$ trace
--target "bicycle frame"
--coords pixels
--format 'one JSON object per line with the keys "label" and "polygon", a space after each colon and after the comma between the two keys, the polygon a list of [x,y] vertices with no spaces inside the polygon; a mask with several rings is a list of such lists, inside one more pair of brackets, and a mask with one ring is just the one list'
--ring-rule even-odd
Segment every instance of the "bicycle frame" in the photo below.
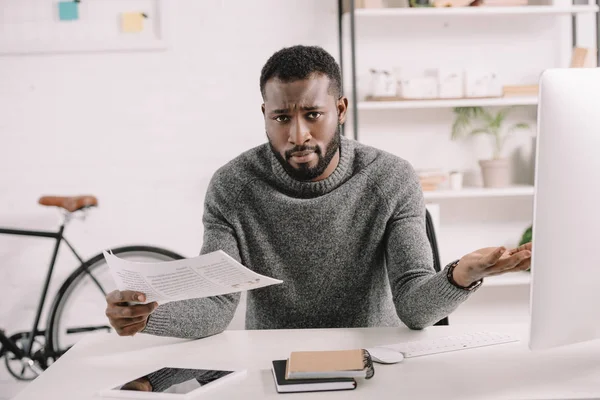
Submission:
{"label": "bicycle frame", "polygon": [[[48,290],[51,279],[61,243],[64,242],[68,247],[76,258],[84,265],[86,263],[63,235],[65,227],[70,219],[70,215],[65,215],[65,220],[61,225],[57,232],[0,228],[0,234],[33,237],[40,237],[54,239],[56,242],[53,251],[50,263],[43,287],[42,293],[38,305],[34,321],[26,347],[23,351],[14,352],[19,349],[0,331],[0,342],[8,349],[20,358],[26,357],[30,357],[35,336],[43,332],[38,329],[42,311],[45,303]],[[106,294],[101,286],[93,276],[89,274],[93,281],[101,290],[105,294]]]}

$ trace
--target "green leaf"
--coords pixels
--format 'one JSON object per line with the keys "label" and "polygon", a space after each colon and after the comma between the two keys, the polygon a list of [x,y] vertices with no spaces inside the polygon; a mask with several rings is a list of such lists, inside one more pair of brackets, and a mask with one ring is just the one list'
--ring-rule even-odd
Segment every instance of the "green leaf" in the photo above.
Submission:
{"label": "green leaf", "polygon": [[508,115],[514,108],[514,106],[507,106],[509,107],[502,108],[502,109],[498,111],[496,120],[501,124],[505,120]]}
{"label": "green leaf", "polygon": [[453,122],[451,137],[454,141],[459,138],[468,134],[467,130],[468,131],[474,123],[486,113],[482,107],[455,107],[453,110],[456,116],[454,123]]}
{"label": "green leaf", "polygon": [[495,118],[494,117],[491,113],[484,111],[481,116],[484,121],[486,125],[490,126],[494,126],[494,122]]}
{"label": "green leaf", "polygon": [[470,123],[469,112],[465,110],[459,110],[455,109],[455,112],[457,115],[452,127],[452,140],[457,139],[465,134],[465,131],[470,127]]}
{"label": "green leaf", "polygon": [[511,132],[511,133],[517,130],[522,130],[531,128],[530,127],[530,125],[526,123],[518,123],[514,125],[508,131]]}
{"label": "green leaf", "polygon": [[485,128],[476,128],[478,129],[474,129],[468,134],[472,135],[485,134],[492,134],[492,133],[489,129]]}
{"label": "green leaf", "polygon": [[524,244],[528,243],[532,241],[532,226],[529,226],[523,233],[518,245],[520,246]]}
{"label": "green leaf", "polygon": [[530,127],[530,125],[526,123],[518,123],[513,126],[514,129],[529,129]]}
{"label": "green leaf", "polygon": [[470,119],[475,119],[481,116],[484,112],[484,111],[482,107],[456,107],[455,106],[454,111],[457,115],[461,115],[466,117]]}

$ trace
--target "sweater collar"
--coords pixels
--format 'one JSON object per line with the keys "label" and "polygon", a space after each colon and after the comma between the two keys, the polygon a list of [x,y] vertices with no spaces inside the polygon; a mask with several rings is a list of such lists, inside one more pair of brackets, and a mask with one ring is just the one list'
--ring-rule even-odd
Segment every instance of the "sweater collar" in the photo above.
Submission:
{"label": "sweater collar", "polygon": [[352,167],[354,156],[354,142],[342,136],[340,144],[340,158],[337,167],[329,177],[323,180],[315,182],[298,181],[290,176],[281,165],[279,161],[275,156],[272,151],[269,150],[273,172],[278,181],[282,184],[286,190],[294,194],[306,196],[316,196],[325,194],[333,190],[342,184],[348,178],[352,171]]}

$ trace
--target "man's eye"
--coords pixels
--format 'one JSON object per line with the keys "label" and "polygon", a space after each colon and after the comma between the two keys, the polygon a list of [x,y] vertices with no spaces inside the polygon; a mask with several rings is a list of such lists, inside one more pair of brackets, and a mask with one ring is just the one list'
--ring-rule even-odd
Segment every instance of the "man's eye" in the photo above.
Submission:
{"label": "man's eye", "polygon": [[315,120],[319,118],[322,114],[321,112],[311,112],[307,114],[308,118],[311,119]]}
{"label": "man's eye", "polygon": [[275,120],[276,121],[281,123],[289,121],[289,117],[284,115],[280,115],[276,117]]}

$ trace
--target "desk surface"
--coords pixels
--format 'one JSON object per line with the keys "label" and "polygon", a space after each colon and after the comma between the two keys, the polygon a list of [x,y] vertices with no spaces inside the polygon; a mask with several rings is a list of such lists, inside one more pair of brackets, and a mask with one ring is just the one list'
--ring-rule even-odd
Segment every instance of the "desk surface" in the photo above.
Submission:
{"label": "desk surface", "polygon": [[[300,397],[320,399],[364,398],[423,399],[517,399],[600,398],[600,343],[594,342],[541,352],[530,352],[527,346],[527,327],[519,325],[456,325],[445,327],[432,327],[419,332],[404,328],[339,329],[256,331],[227,331],[219,335],[195,341],[139,335],[132,338],[106,334],[96,334],[81,341],[18,395],[15,400],[36,399],[94,399],[97,392],[165,366],[211,369],[248,369],[245,377],[207,392],[207,397],[223,399],[252,399]],[[521,337],[521,342],[408,359],[399,364],[391,365],[376,364],[376,374],[372,380],[360,380],[357,389],[353,391],[310,393],[295,395],[276,394],[270,368],[271,360],[286,358],[293,350],[323,350],[367,347],[433,337],[438,337],[482,330],[509,333]]]}

